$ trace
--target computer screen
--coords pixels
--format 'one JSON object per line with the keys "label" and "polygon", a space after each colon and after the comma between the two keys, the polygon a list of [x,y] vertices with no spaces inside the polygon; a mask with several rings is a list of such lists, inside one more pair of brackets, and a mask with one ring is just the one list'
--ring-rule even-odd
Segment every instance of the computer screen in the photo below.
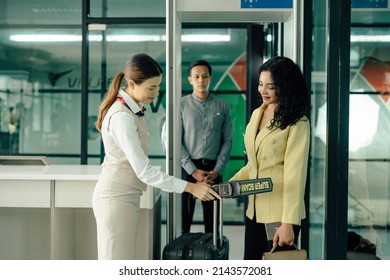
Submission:
{"label": "computer screen", "polygon": [[49,165],[48,157],[44,156],[0,156],[0,165],[43,165],[45,166]]}

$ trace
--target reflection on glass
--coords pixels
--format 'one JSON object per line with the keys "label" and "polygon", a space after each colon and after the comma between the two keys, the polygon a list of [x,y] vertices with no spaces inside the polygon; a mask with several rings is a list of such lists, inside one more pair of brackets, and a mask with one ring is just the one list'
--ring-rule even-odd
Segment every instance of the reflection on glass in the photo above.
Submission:
{"label": "reflection on glass", "polygon": [[111,0],[107,1],[99,0],[90,0],[90,17],[127,17],[131,18],[150,17],[165,17],[166,5],[166,0],[133,0],[129,1],[117,0]]}
{"label": "reflection on glass", "polygon": [[[324,249],[325,219],[325,200],[326,148],[326,129],[321,127],[319,130],[313,129],[311,146],[310,175],[310,198],[309,215],[310,219],[309,244],[310,252],[309,250],[310,259],[323,259],[325,254]],[[313,36],[312,45],[312,82],[311,86],[312,92],[312,113],[311,118],[313,127],[317,124],[324,125],[326,124],[325,116],[323,106],[326,102],[326,90],[327,86],[326,81],[327,66],[326,55],[328,50],[325,43],[327,35],[325,27],[326,12],[326,1],[313,1],[313,27],[312,32]]]}
{"label": "reflection on glass", "polygon": [[73,36],[81,36],[81,30],[72,28],[45,28],[41,26],[37,29],[22,27],[1,30],[0,43],[4,52],[9,53],[2,61],[0,68],[0,99],[2,105],[0,111],[3,116],[5,109],[9,110],[9,121],[2,117],[2,123],[8,122],[7,126],[2,126],[0,150],[4,154],[18,154],[22,153],[33,154],[80,154],[80,118],[81,114],[79,77],[81,77],[81,42],[66,41],[60,42],[34,42],[12,41],[13,36],[19,34],[31,35],[45,33],[51,35],[58,34],[69,34]]}
{"label": "reflection on glass", "polygon": [[30,1],[22,0],[15,0],[11,1],[1,1],[1,12],[0,23],[6,25],[40,25],[44,24],[47,25],[76,24],[81,24],[82,1],[78,0],[56,1],[28,0]]}
{"label": "reflection on glass", "polygon": [[351,72],[350,93],[349,161],[348,214],[349,234],[355,233],[361,237],[359,249],[352,249],[360,253],[369,253],[363,259],[379,258],[384,259],[390,259],[390,246],[388,230],[390,223],[390,209],[389,205],[390,193],[390,104],[389,96],[390,82],[390,41],[388,37],[389,28],[378,28],[360,27],[351,29]]}

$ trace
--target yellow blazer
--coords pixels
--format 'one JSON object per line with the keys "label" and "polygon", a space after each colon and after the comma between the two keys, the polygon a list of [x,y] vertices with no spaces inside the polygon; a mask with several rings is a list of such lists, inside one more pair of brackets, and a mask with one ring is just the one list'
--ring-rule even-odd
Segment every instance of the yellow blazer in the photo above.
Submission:
{"label": "yellow blazer", "polygon": [[294,125],[282,130],[278,128],[268,129],[269,122],[258,134],[259,123],[266,107],[264,104],[254,111],[246,128],[244,139],[248,163],[235,174],[230,180],[245,180],[266,177],[271,177],[273,184],[273,188],[272,192],[253,195],[249,196],[249,201],[246,213],[248,218],[253,219],[254,215],[254,211],[256,211],[256,222],[263,223],[279,222],[300,225],[305,216],[304,195],[307,173],[308,158],[310,138],[310,122],[305,116]]}

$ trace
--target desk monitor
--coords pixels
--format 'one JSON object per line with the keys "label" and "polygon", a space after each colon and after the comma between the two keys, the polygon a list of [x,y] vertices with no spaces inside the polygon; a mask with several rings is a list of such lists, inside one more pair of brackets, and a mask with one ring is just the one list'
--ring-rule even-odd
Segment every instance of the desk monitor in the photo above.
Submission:
{"label": "desk monitor", "polygon": [[48,166],[49,164],[48,158],[45,156],[0,156],[0,165],[41,165]]}

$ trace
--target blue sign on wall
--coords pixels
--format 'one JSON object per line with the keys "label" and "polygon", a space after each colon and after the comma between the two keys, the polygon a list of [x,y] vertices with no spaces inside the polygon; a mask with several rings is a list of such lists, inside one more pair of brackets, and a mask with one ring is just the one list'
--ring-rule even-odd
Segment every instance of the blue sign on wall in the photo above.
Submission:
{"label": "blue sign on wall", "polygon": [[293,6],[293,0],[241,0],[241,8],[292,8]]}
{"label": "blue sign on wall", "polygon": [[388,0],[351,0],[351,7],[354,8],[388,8]]}

